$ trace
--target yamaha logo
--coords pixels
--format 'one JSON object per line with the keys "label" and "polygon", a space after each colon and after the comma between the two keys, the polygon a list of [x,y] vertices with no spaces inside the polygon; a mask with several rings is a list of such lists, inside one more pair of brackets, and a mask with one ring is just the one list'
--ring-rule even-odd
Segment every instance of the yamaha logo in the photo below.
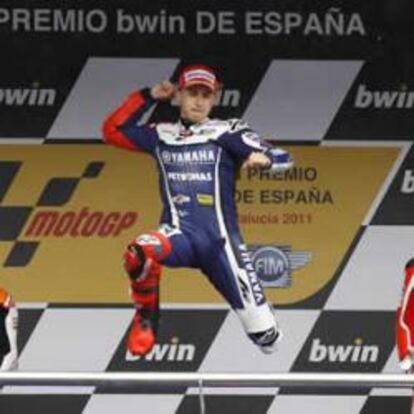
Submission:
{"label": "yamaha logo", "polygon": [[174,164],[211,164],[215,163],[216,158],[215,153],[212,149],[203,150],[181,151],[176,152],[165,150],[161,152],[161,157],[163,162],[167,164],[173,163]]}

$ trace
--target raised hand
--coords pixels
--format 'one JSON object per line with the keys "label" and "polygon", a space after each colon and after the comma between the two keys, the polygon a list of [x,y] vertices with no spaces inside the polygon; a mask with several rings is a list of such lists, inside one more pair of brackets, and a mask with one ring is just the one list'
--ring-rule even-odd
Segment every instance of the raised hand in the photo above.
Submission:
{"label": "raised hand", "polygon": [[175,85],[168,80],[164,80],[164,81],[158,84],[154,85],[151,89],[151,95],[154,99],[159,100],[169,100],[173,97],[175,90]]}

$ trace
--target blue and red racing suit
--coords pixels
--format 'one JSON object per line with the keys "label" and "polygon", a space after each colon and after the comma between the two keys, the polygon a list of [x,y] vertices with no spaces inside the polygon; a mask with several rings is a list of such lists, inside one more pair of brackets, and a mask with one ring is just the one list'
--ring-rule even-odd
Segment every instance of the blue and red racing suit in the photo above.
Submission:
{"label": "blue and red racing suit", "polygon": [[409,260],[405,267],[405,274],[401,301],[397,310],[396,327],[396,339],[397,347],[401,368],[406,371],[411,371],[413,367],[414,357],[414,258]]}
{"label": "blue and red racing suit", "polygon": [[159,184],[163,206],[159,229],[171,242],[171,251],[161,264],[172,267],[188,267],[199,268],[238,314],[246,331],[252,340],[259,345],[265,345],[267,341],[272,341],[277,331],[273,314],[266,301],[264,293],[239,229],[234,195],[236,178],[240,164],[253,152],[266,152],[277,169],[289,168],[292,162],[289,154],[285,150],[267,148],[259,139],[258,134],[251,130],[246,123],[238,119],[222,120],[210,119],[198,124],[185,125],[181,120],[175,123],[139,124],[141,117],[155,103],[147,89],[134,93],[114,112],[105,120],[104,135],[106,143],[125,148],[149,153],[157,161],[159,172]]}
{"label": "blue and red racing suit", "polygon": [[0,287],[0,371],[9,371],[16,370],[18,367],[17,332],[18,318],[18,313],[15,302],[7,291]]}

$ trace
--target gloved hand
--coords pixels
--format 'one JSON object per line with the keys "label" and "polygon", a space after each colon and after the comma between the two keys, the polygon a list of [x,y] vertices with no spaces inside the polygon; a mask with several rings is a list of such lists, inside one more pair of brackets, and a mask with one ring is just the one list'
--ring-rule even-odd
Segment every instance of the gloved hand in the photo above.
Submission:
{"label": "gloved hand", "polygon": [[272,171],[284,171],[291,168],[293,165],[293,159],[290,154],[286,151],[280,148],[270,148],[265,151],[265,155],[267,155],[271,161],[269,168]]}

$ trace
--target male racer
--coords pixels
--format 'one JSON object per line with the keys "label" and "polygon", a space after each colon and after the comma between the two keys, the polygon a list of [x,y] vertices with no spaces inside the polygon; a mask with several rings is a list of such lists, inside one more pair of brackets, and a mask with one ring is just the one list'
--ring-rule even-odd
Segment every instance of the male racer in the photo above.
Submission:
{"label": "male racer", "polygon": [[[221,120],[208,118],[218,94],[220,83],[213,69],[203,65],[191,65],[184,68],[179,77],[177,89],[171,82],[167,81],[131,94],[121,106],[106,118],[103,127],[103,133],[106,143],[136,151],[143,151],[152,155],[158,165],[163,209],[159,230],[141,235],[129,245],[124,257],[124,266],[130,277],[131,295],[137,310],[128,339],[128,350],[135,355],[145,355],[154,345],[158,319],[158,292],[161,266],[199,268],[237,313],[250,339],[266,353],[273,352],[280,335],[273,313],[266,301],[261,285],[239,231],[234,197],[236,175],[241,162],[248,166],[279,169],[290,168],[292,161],[288,153],[280,149],[273,149],[263,144],[256,133],[250,129],[246,123],[238,119]],[[157,101],[168,100],[174,97],[177,102],[180,116],[176,123],[139,124],[141,117]]]}
{"label": "male racer", "polygon": [[18,362],[17,343],[17,330],[18,316],[15,304],[12,298],[6,290],[0,288],[0,371],[9,371],[17,369]]}
{"label": "male racer", "polygon": [[402,299],[397,311],[397,320],[396,339],[401,369],[407,372],[411,371],[413,367],[414,357],[414,257],[405,265],[405,274]]}

